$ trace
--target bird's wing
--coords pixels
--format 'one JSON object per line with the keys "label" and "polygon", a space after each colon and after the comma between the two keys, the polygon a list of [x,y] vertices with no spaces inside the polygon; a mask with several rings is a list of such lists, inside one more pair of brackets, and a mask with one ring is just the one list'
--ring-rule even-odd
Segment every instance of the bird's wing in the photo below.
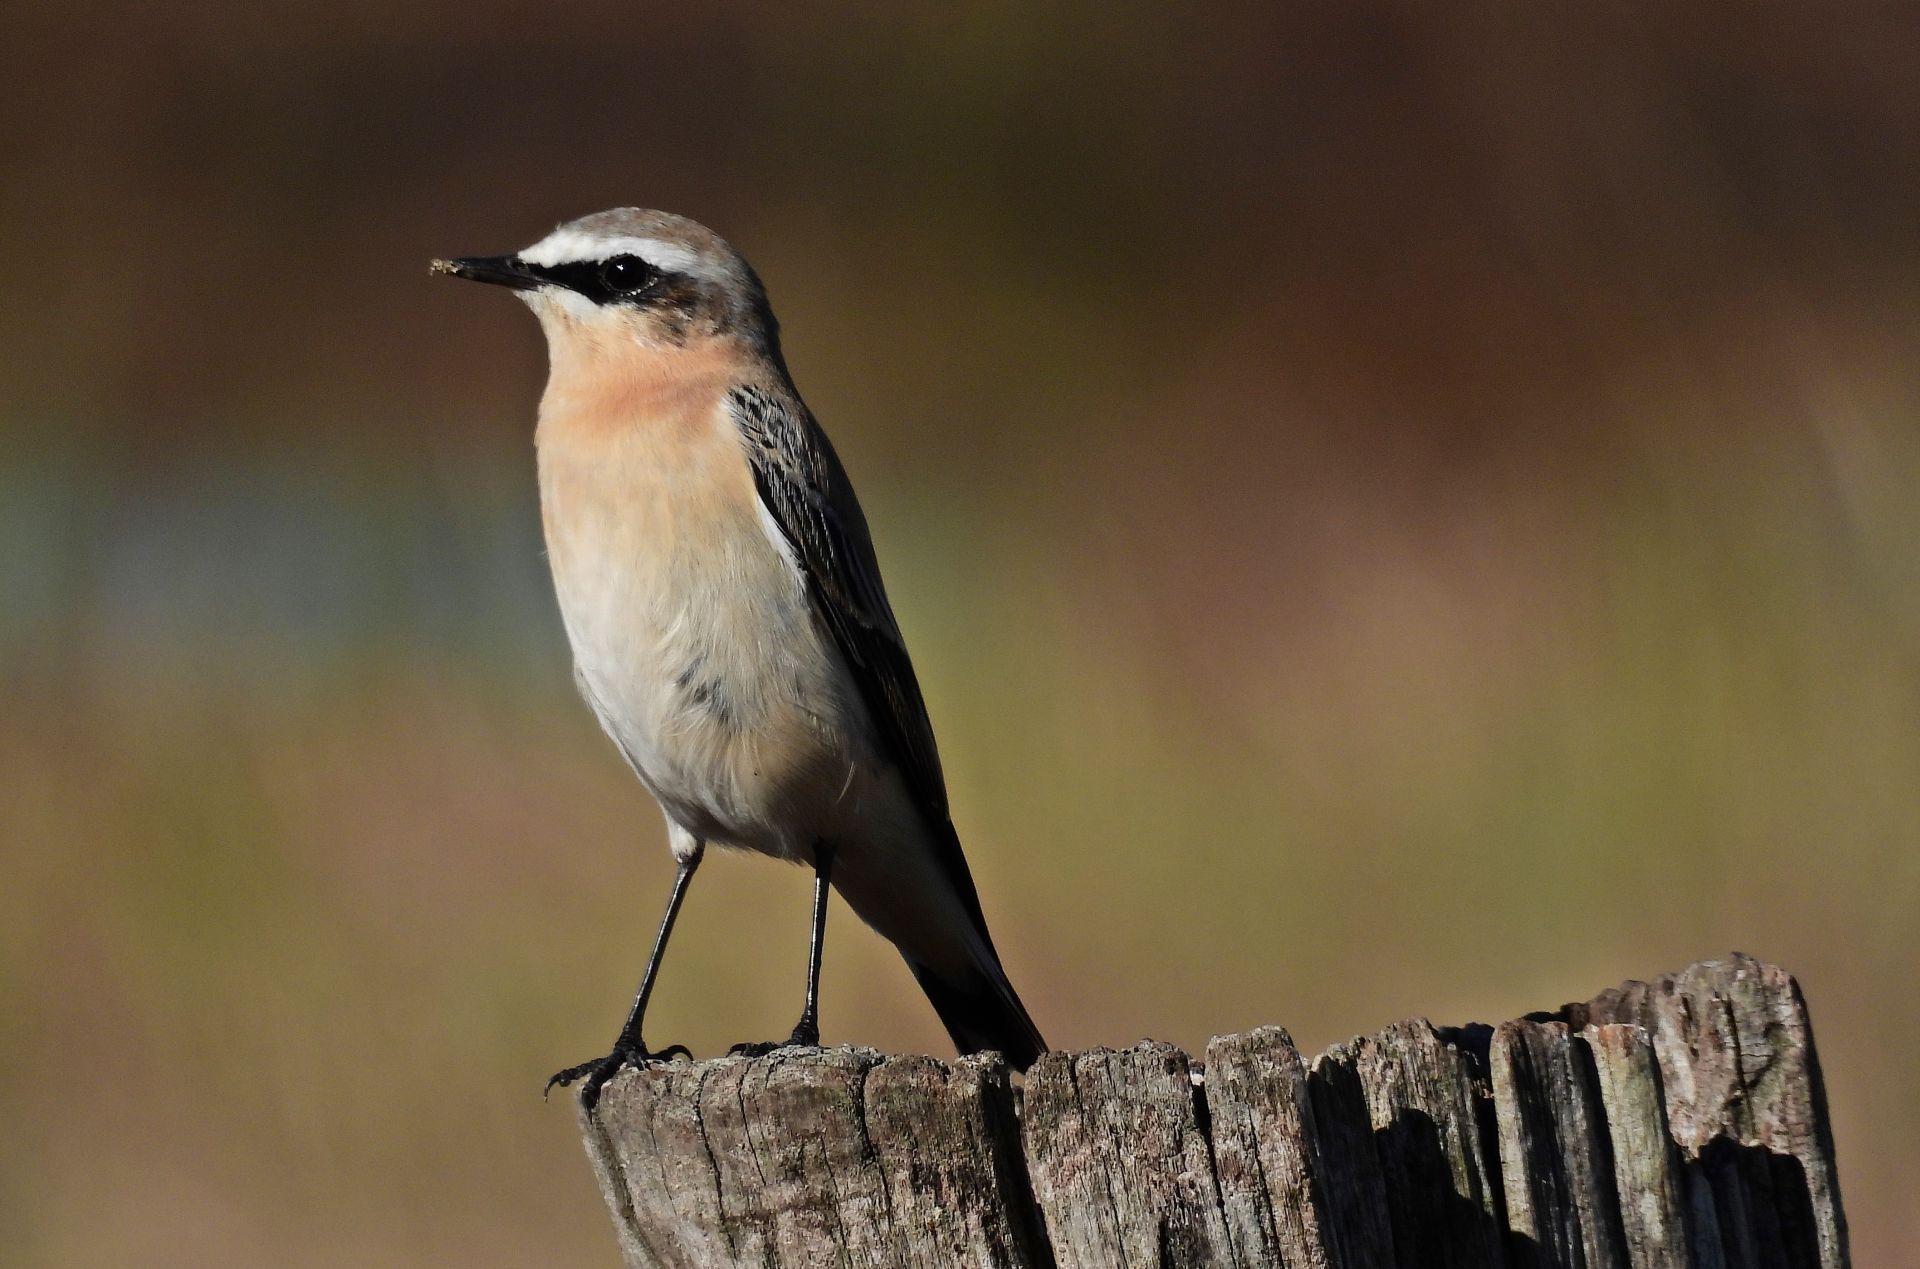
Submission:
{"label": "bird's wing", "polygon": [[940,846],[943,866],[984,928],[970,874],[950,825],[947,797],[932,729],[917,680],[885,593],[865,520],[846,474],[825,434],[797,397],[750,387],[736,387],[729,395],[729,409],[741,432],[761,500],[804,575],[814,608],[831,633],[857,682],[864,701]]}
{"label": "bird's wing", "polygon": [[728,403],[744,438],[759,495],[803,574],[814,606],[858,680],[862,696],[923,810],[941,820],[947,817],[947,803],[940,763],[921,692],[883,587],[865,520],[848,479],[824,433],[799,401],[759,389],[743,387],[733,390]]}

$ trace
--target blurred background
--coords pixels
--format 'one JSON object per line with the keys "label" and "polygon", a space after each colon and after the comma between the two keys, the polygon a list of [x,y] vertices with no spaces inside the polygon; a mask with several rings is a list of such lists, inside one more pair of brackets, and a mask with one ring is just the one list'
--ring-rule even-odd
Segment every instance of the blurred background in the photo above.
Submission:
{"label": "blurred background", "polygon": [[[1861,1264],[1895,1264],[1920,1236],[1920,1012],[1920,429],[1920,91],[1913,20],[1889,8],[1341,5],[852,7],[807,18],[788,5],[260,4],[205,0],[190,6],[36,5],[9,14],[0,146],[0,824],[0,1218],[12,1264],[615,1264],[615,1246],[565,1099],[538,1095],[549,1071],[602,1051],[625,1010],[671,875],[657,812],[575,697],[539,542],[530,434],[545,358],[534,321],[505,295],[428,279],[428,256],[512,250],[578,213],[631,202],[686,212],[733,238],[769,281],[797,378],[857,479],[939,731],[960,828],[1010,971],[1055,1045],[1179,1042],[1278,1021],[1308,1050],[1410,1015],[1495,1021],[1738,948],[1793,969],[1810,997],[1836,1118],[1841,1178]],[[803,977],[808,877],[760,860],[718,856],[693,888],[647,1031],[705,1054],[790,1027]],[[896,956],[839,908],[826,960],[825,1036],[898,1050],[951,1051]]]}

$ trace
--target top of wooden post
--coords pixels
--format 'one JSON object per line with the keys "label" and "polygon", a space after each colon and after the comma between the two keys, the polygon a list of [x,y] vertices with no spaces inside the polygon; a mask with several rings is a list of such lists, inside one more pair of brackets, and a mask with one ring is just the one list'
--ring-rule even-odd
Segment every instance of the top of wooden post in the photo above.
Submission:
{"label": "top of wooden post", "polygon": [[799,1050],[630,1070],[609,1084],[583,1131],[629,1266],[979,1265],[984,1266],[1271,1265],[1317,1269],[1566,1266],[1570,1269],[1840,1269],[1848,1255],[1825,1098],[1804,999],[1787,973],[1739,954],[1497,1027],[1438,1028],[1414,1019],[1304,1059],[1279,1027],[1213,1039],[1201,1064],[1169,1045],[1047,1054],[1027,1073],[1023,1100],[998,1058],[887,1057],[864,1049]]}

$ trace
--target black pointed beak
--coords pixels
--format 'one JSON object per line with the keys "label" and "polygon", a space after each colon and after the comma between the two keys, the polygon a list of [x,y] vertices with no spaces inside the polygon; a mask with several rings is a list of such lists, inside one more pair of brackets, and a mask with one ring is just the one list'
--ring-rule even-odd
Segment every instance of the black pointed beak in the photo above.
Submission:
{"label": "black pointed beak", "polygon": [[430,271],[435,275],[443,274],[480,282],[502,285],[518,290],[531,290],[543,285],[544,281],[534,268],[516,256],[472,257],[449,259],[437,259],[431,262]]}

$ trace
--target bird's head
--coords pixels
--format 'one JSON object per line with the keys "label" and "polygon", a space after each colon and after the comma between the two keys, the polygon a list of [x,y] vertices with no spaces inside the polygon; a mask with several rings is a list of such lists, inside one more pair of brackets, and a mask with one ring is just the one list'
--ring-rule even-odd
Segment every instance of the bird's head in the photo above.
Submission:
{"label": "bird's head", "polygon": [[777,356],[776,330],[760,280],[737,251],[711,230],[687,218],[648,209],[620,208],[593,214],[562,224],[538,242],[513,255],[434,260],[433,272],[510,287],[528,303],[540,320],[556,359],[570,351],[638,345],[665,350],[728,336],[762,346]]}

